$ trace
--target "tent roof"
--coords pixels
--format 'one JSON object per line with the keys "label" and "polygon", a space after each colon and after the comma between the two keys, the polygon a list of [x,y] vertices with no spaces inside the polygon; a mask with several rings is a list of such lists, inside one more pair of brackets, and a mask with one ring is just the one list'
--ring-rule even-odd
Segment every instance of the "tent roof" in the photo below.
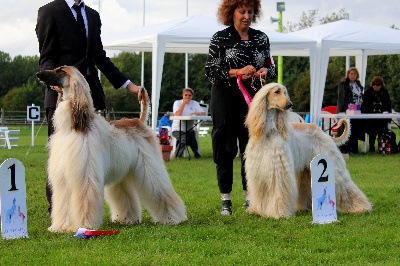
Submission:
{"label": "tent roof", "polygon": [[[154,44],[160,41],[165,43],[165,52],[180,53],[208,53],[209,43],[212,36],[218,31],[227,27],[219,23],[216,18],[199,15],[196,15],[160,24],[150,25],[135,29],[130,38],[116,41],[105,44],[104,48],[108,50],[133,51],[140,51],[151,52]],[[296,51],[304,50],[303,55],[309,55],[309,49],[315,46],[315,41],[297,36],[291,36],[282,33],[271,31],[266,31],[261,29],[269,36],[272,51],[274,55],[297,55]]]}
{"label": "tent roof", "polygon": [[[396,54],[400,53],[400,31],[392,28],[373,25],[347,20],[342,20],[333,22],[316,26],[295,32],[289,34],[289,35],[308,38],[315,40],[323,46],[331,49],[330,54],[333,55],[361,55],[363,50],[368,55],[391,54]],[[360,50],[358,52],[354,50]]]}
{"label": "tent roof", "polygon": [[318,121],[321,110],[328,65],[329,56],[356,56],[356,66],[360,73],[360,82],[365,85],[367,58],[370,55],[395,54],[400,54],[400,31],[387,27],[378,26],[346,20],[342,20],[316,26],[288,34],[292,36],[299,36],[314,39],[317,43],[315,51],[316,60],[311,63],[316,65],[311,67],[311,98],[310,109],[312,122]]}

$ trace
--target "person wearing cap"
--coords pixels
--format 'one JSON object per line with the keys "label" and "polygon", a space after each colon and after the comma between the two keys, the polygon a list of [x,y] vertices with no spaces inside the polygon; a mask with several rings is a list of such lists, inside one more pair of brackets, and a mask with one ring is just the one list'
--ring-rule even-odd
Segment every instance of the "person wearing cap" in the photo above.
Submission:
{"label": "person wearing cap", "polygon": [[[186,149],[186,146],[190,146],[196,159],[202,157],[198,150],[198,144],[195,133],[194,128],[194,121],[190,120],[184,123],[179,120],[174,120],[172,124],[172,134],[176,139],[180,140],[177,146],[176,151],[174,155],[176,157],[181,157]],[[193,100],[194,92],[191,88],[185,88],[182,92],[182,100],[176,100],[173,105],[173,112],[175,116],[197,116],[206,115],[204,110],[197,101]]]}

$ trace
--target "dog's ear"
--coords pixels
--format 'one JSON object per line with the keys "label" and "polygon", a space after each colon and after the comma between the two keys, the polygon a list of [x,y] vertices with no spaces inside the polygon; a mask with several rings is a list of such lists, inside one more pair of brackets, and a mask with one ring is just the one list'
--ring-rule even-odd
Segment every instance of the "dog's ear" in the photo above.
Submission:
{"label": "dog's ear", "polygon": [[280,134],[283,138],[286,142],[288,137],[287,132],[287,112],[277,112],[276,125],[276,127]]}
{"label": "dog's ear", "polygon": [[91,110],[89,110],[93,108],[93,103],[92,99],[90,95],[90,90],[86,81],[81,75],[72,75],[70,78],[69,91],[70,105],[73,124],[74,129],[78,132],[86,133],[89,129],[90,123],[89,123],[93,116]]}
{"label": "dog's ear", "polygon": [[248,114],[246,118],[245,123],[249,130],[249,135],[254,138],[258,139],[264,134],[267,112],[267,95],[266,90],[261,89],[256,95],[252,101],[250,107]]}
{"label": "dog's ear", "polygon": [[64,101],[63,100],[63,93],[58,93],[57,101],[56,106],[58,106],[60,102]]}

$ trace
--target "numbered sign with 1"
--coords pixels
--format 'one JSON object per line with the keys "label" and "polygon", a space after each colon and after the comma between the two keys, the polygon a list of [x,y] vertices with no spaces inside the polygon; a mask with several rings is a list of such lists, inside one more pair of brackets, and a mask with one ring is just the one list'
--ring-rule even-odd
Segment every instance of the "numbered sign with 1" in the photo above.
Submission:
{"label": "numbered sign with 1", "polygon": [[1,217],[1,229],[3,238],[13,238],[28,237],[27,226],[26,190],[25,177],[25,169],[23,165],[19,160],[12,158],[3,161],[0,167],[0,175]]}
{"label": "numbered sign with 1", "polygon": [[312,199],[312,203],[313,223],[323,224],[337,221],[336,200],[335,187],[334,164],[331,158],[322,154],[320,154],[313,158],[311,165],[311,173]]}

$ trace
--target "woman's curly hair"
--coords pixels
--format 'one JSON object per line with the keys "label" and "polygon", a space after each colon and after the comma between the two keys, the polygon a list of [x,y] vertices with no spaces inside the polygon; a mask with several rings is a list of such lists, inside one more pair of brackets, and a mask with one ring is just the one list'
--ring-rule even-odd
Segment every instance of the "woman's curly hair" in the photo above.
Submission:
{"label": "woman's curly hair", "polygon": [[260,19],[261,13],[261,0],[222,0],[222,1],[218,9],[217,16],[218,20],[222,23],[227,26],[229,26],[233,25],[233,16],[234,12],[237,7],[248,6],[252,6],[254,10],[254,15],[252,19],[252,22],[256,22],[259,17]]}

